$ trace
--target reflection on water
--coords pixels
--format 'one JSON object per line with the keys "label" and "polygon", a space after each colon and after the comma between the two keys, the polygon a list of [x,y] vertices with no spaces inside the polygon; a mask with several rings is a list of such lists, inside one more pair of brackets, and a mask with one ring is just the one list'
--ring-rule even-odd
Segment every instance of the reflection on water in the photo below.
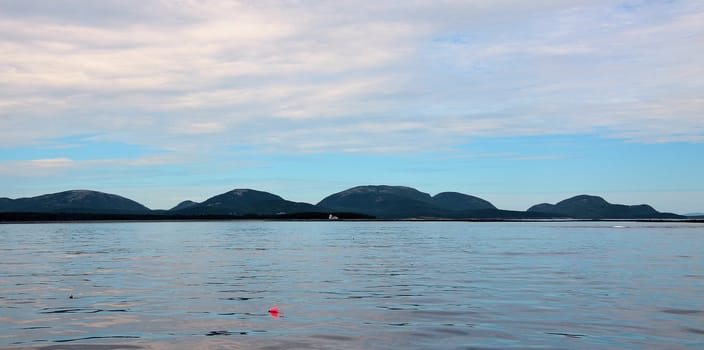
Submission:
{"label": "reflection on water", "polygon": [[[530,348],[553,349],[704,349],[704,227],[690,224],[602,223],[303,222],[215,222],[165,223],[0,224],[0,347],[43,349],[180,349],[203,348],[252,349],[482,349]],[[280,310],[274,318],[270,311],[275,305]]]}

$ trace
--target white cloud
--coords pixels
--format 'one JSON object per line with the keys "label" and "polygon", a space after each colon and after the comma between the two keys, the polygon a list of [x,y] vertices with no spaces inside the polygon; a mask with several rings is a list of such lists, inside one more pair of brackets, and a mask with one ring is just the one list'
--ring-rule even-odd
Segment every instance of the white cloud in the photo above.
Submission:
{"label": "white cloud", "polygon": [[194,122],[192,123],[183,123],[172,128],[171,127],[171,132],[178,134],[193,135],[197,135],[219,133],[225,131],[226,127],[222,123],[214,122]]}
{"label": "white cloud", "polygon": [[72,159],[64,158],[52,158],[50,159],[43,159],[31,160],[26,163],[29,165],[40,169],[53,168],[66,168],[70,167],[74,165],[74,161]]}
{"label": "white cloud", "polygon": [[77,162],[69,158],[49,158],[45,159],[38,159],[22,161],[8,161],[0,162],[0,175],[10,177],[20,178],[37,177],[50,177],[64,173],[69,170],[74,169],[78,166]]}
{"label": "white cloud", "polygon": [[27,160],[0,161],[0,175],[23,178],[25,177],[42,178],[50,178],[63,173],[70,172],[75,176],[84,176],[99,169],[123,169],[136,167],[146,169],[169,165],[179,165],[191,163],[196,155],[183,153],[179,154],[163,153],[165,154],[148,154],[143,156],[131,158],[111,158],[78,160],[65,157]]}
{"label": "white cloud", "polygon": [[644,3],[634,9],[623,9],[616,1],[460,1],[389,3],[354,2],[308,3],[205,1],[148,1],[129,4],[108,1],[90,5],[85,17],[62,8],[61,1],[23,6],[12,2],[0,2],[0,39],[0,126],[3,145],[20,145],[73,134],[102,133],[124,142],[168,149],[207,149],[243,141],[256,147],[290,151],[397,152],[441,148],[479,136],[601,133],[638,142],[702,141],[704,137],[702,63],[704,59],[704,6],[695,1],[666,4]]}

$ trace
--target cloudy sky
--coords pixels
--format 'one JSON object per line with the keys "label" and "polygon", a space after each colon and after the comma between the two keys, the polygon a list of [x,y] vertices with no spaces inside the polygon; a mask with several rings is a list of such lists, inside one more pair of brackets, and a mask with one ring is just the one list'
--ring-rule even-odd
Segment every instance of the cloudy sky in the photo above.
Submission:
{"label": "cloudy sky", "polygon": [[680,212],[704,211],[704,2],[697,0],[568,0],[362,1],[59,0],[0,0],[0,197],[16,198],[73,189],[90,189],[123,195],[153,208],[170,208],[186,198],[199,201],[234,188],[252,188],[272,192],[294,201],[319,202],[325,195],[361,184],[408,185],[432,194],[448,190],[481,196],[501,208],[523,210],[538,202],[553,202],[582,193],[600,195],[617,204],[651,203],[657,210]]}

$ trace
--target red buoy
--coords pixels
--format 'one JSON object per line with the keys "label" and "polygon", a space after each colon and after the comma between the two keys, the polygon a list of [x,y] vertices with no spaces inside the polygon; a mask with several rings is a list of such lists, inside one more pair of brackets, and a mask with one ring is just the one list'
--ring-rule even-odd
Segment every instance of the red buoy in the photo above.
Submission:
{"label": "red buoy", "polygon": [[278,307],[274,306],[275,307],[271,307],[269,310],[270,315],[275,318],[279,317],[279,315],[280,311]]}

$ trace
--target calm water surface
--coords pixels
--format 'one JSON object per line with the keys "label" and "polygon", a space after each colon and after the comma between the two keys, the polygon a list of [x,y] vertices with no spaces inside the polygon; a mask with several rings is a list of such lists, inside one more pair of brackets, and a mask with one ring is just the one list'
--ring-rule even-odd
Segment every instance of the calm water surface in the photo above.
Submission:
{"label": "calm water surface", "polygon": [[[704,349],[704,226],[698,224],[586,222],[558,223],[362,222],[162,222],[156,223],[0,224],[0,348],[65,349],[563,349]],[[272,305],[281,308],[280,318],[267,312]]]}

